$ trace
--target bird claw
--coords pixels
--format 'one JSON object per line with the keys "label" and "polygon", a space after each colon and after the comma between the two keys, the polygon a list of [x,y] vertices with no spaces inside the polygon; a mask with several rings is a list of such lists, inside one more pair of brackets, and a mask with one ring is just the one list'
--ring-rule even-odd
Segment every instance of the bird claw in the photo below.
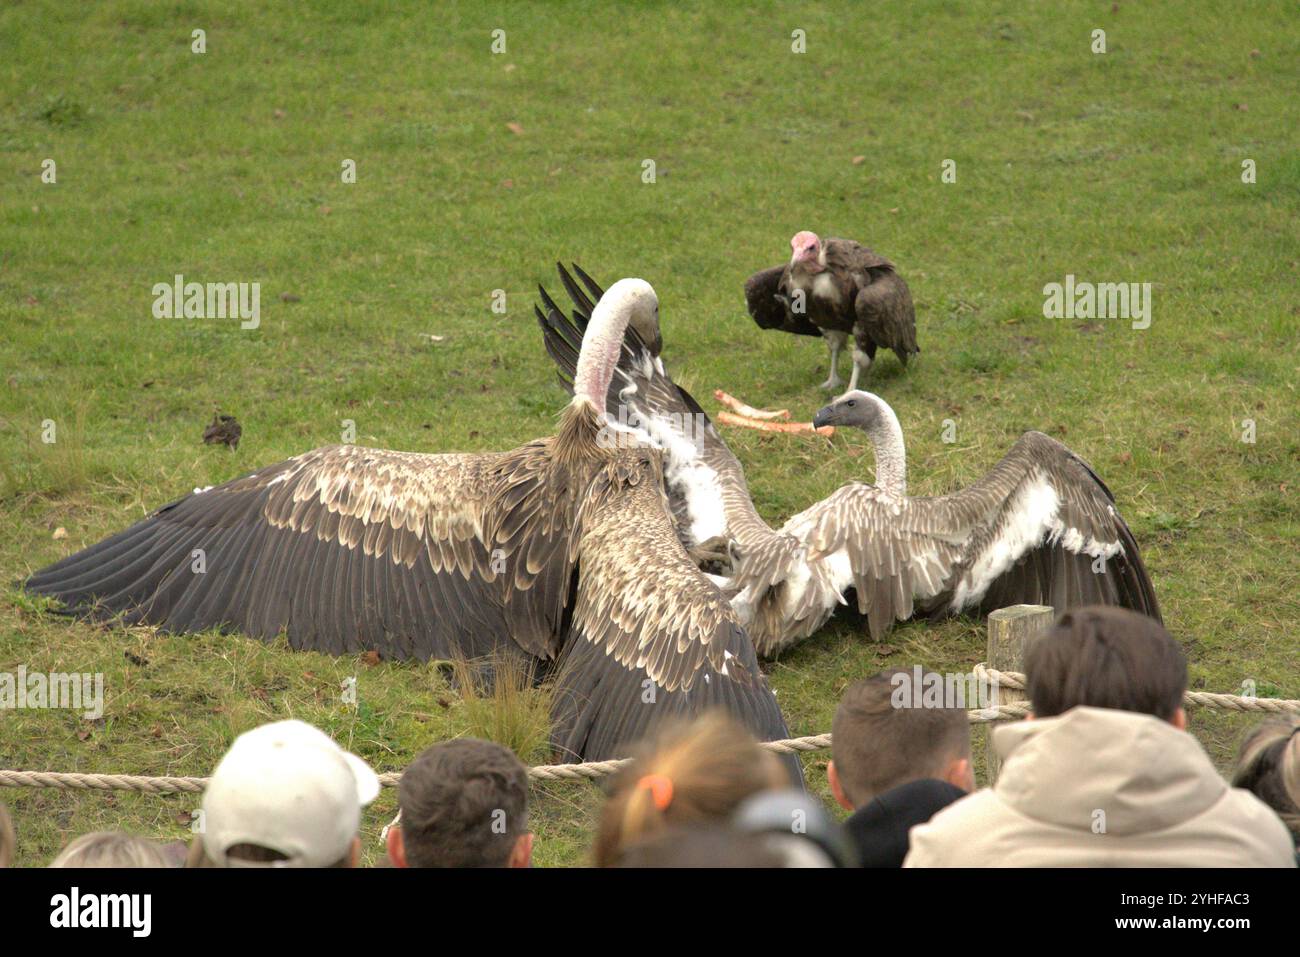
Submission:
{"label": "bird claw", "polygon": [[836,376],[832,376],[820,384],[820,388],[834,392],[838,391],[843,387],[844,383],[840,377]]}
{"label": "bird claw", "polygon": [[731,575],[736,557],[734,545],[731,539],[721,536],[715,536],[688,549],[688,553],[693,562],[703,570],[714,574]]}

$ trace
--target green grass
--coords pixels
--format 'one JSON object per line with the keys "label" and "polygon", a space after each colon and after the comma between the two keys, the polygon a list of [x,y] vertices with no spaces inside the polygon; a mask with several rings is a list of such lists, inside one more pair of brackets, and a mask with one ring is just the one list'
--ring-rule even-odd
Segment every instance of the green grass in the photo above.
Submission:
{"label": "green grass", "polygon": [[[18,2],[0,9],[0,507],[0,575],[5,584],[114,531],[176,496],[330,441],[353,419],[359,443],[419,451],[501,449],[548,432],[563,401],[530,314],[536,282],[552,284],[552,261],[574,258],[603,280],[639,274],[660,293],[668,364],[703,399],[716,388],[808,418],[820,404],[825,352],[818,342],[759,331],[744,313],[739,287],[751,270],[784,260],[796,229],[855,237],[896,260],[914,292],[922,354],[905,374],[883,356],[869,383],[896,407],[908,437],[913,492],[934,494],[979,476],[1029,427],[1061,437],[1105,477],[1142,546],[1170,628],[1188,649],[1194,687],[1229,692],[1251,677],[1271,693],[1300,698],[1297,376],[1296,219],[1300,198],[1298,20],[1292,4],[1055,4],[882,2],[866,13],[829,5],[698,6],[586,4],[294,5],[138,1],[94,5]],[[96,724],[61,712],[0,712],[0,767],[206,775],[235,734],[271,717],[302,716],[386,770],[396,770],[431,742],[491,726],[436,665],[338,660],[228,636],[176,637],[69,624],[16,594],[0,604],[0,669],[103,671],[107,712]],[[982,658],[983,628],[973,621],[906,625],[875,646],[850,615],[770,668],[793,734],[827,731],[839,691],[851,679],[897,663],[961,671]],[[46,863],[69,837],[101,826],[183,838],[195,798],[7,790],[27,865]],[[862,435],[817,440],[728,431],[762,512],[775,523],[873,467]],[[1154,283],[1153,325],[1044,319],[1042,287],[1070,273],[1082,280]],[[260,281],[262,327],[244,332],[236,321],[153,319],[151,287],[179,273],[198,281]],[[538,863],[582,862],[600,797],[593,785],[553,785],[535,796]],[[1222,767],[1251,720],[1205,713],[1192,726]],[[245,431],[237,452],[199,442],[216,410],[237,415]],[[390,789],[365,816],[367,859],[395,803]],[[825,752],[808,759],[808,783],[824,793]],[[342,703],[340,685],[356,676],[358,706]],[[190,53],[192,29],[207,30],[207,53]],[[792,29],[807,31],[807,54],[790,52]],[[507,30],[507,53],[488,52],[496,27]],[[942,160],[957,160],[957,183],[940,183]],[[1109,53],[1089,51],[1096,27],[1106,29]],[[1257,161],[1258,183],[1239,180],[1245,158]],[[40,181],[45,158],[57,161],[57,184]],[[341,183],[343,160],[357,161],[357,183]],[[1256,421],[1257,442],[1239,441],[1244,418]],[[507,314],[490,311],[495,289],[507,292]],[[656,160],[657,183],[640,181],[645,158]],[[41,442],[43,420],[56,421],[58,442]],[[941,442],[944,419],[956,421],[956,444]]]}

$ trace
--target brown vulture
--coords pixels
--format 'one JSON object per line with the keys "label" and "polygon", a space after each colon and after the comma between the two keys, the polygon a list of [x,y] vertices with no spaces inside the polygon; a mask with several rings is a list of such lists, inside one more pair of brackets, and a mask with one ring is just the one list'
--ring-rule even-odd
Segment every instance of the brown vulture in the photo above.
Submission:
{"label": "brown vulture", "polygon": [[744,285],[748,311],[760,327],[804,335],[823,335],[830,351],[830,374],[821,387],[836,392],[844,386],[837,369],[839,354],[852,334],[854,369],[847,389],[856,390],[860,375],[869,368],[879,347],[892,349],[905,366],[911,354],[920,353],[916,342],[915,315],[909,288],[890,261],[852,240],[829,238],[823,241],[811,231],[801,231],[791,239],[792,255],[789,264],[756,272]]}

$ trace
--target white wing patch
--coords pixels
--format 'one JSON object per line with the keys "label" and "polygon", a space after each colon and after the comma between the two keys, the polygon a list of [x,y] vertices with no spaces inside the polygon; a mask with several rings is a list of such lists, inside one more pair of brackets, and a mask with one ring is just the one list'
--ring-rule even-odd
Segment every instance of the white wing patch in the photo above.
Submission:
{"label": "white wing patch", "polygon": [[[664,451],[664,476],[669,485],[680,492],[685,502],[690,524],[688,531],[693,545],[726,534],[727,526],[721,486],[716,471],[700,459],[700,449],[696,442],[682,431],[704,428],[694,417],[682,422],[679,415],[636,415],[633,421],[621,423],[606,414],[611,428],[637,436],[642,443]],[[633,383],[620,391],[620,398],[626,403],[629,396],[637,392],[637,387]]]}

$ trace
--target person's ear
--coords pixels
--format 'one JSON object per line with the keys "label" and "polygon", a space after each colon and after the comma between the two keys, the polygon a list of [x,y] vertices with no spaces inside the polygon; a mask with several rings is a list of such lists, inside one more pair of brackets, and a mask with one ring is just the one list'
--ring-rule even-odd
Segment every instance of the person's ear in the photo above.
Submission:
{"label": "person's ear", "polygon": [[526,832],[517,839],[508,862],[508,868],[526,868],[530,866],[534,839],[533,832]]}
{"label": "person's ear", "polygon": [[1181,731],[1185,731],[1187,727],[1187,717],[1185,709],[1180,706],[1175,711],[1168,722]]}
{"label": "person's ear", "polygon": [[944,781],[966,792],[971,792],[975,790],[975,781],[972,764],[968,757],[956,758],[949,762],[943,777]]}
{"label": "person's ear", "polygon": [[856,809],[845,793],[833,760],[828,763],[827,769],[828,783],[833,795],[840,806],[846,810],[851,812]]}
{"label": "person's ear", "polygon": [[391,826],[389,829],[386,844],[387,855],[392,866],[398,868],[407,868],[408,865],[403,844],[401,826]]}

